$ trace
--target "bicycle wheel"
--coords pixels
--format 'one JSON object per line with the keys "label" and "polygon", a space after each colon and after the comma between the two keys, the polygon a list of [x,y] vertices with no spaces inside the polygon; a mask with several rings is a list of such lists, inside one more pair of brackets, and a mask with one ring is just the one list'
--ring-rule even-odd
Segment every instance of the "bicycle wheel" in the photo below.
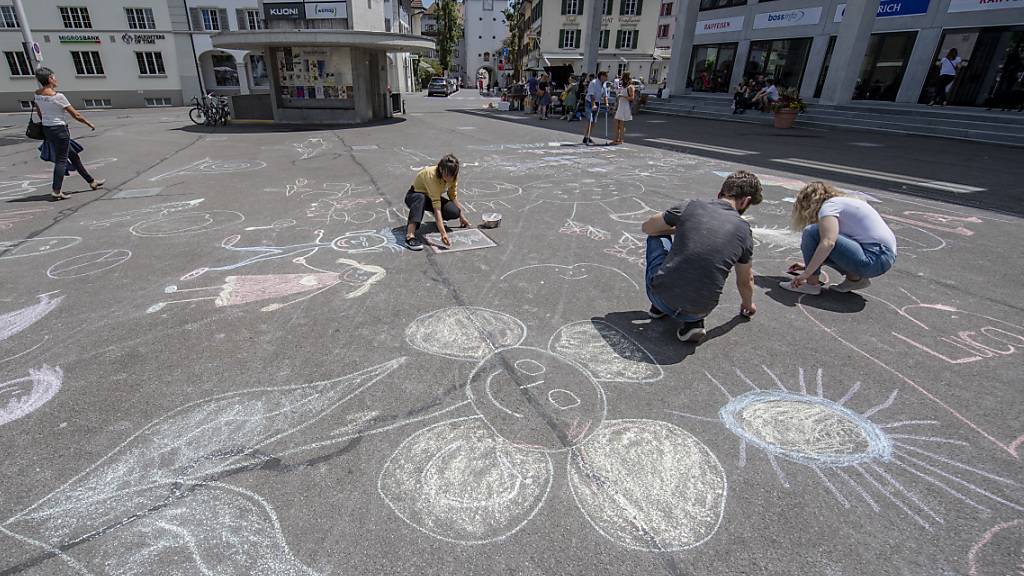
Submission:
{"label": "bicycle wheel", "polygon": [[207,119],[206,115],[202,109],[203,108],[195,107],[189,110],[189,117],[191,121],[197,125],[204,125]]}

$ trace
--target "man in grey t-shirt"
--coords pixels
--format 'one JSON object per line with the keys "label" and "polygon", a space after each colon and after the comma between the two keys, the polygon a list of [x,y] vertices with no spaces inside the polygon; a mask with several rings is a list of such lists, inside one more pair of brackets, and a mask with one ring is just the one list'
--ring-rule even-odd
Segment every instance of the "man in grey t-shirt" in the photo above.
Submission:
{"label": "man in grey t-shirt", "polygon": [[749,224],[740,216],[750,206],[762,202],[762,187],[755,174],[739,171],[727,177],[715,201],[693,200],[685,205],[678,205],[648,219],[642,226],[643,233],[648,234],[646,260],[646,290],[652,305],[650,312],[652,319],[669,315],[683,322],[676,335],[683,342],[698,342],[705,337],[704,319],[717,305],[729,273],[734,266],[737,271],[736,282],[741,298],[741,314],[750,318],[757,310],[753,302],[753,273],[752,269],[753,239]]}

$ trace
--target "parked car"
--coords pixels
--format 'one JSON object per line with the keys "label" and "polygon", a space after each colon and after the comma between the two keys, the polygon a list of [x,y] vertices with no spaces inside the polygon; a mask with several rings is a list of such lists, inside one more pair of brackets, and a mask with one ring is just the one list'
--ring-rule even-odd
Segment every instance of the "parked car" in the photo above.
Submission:
{"label": "parked car", "polygon": [[450,81],[442,77],[434,77],[429,82],[427,90],[427,96],[433,96],[438,95],[448,97],[452,92],[452,90]]}

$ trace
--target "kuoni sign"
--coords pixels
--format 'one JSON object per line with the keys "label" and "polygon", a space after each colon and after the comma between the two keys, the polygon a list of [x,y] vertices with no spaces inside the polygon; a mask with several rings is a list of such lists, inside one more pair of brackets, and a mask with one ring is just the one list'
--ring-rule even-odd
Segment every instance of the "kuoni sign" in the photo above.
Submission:
{"label": "kuoni sign", "polygon": [[722,18],[709,20],[697,21],[696,24],[695,35],[730,32],[743,29],[744,20],[744,16],[736,16],[734,17]]}
{"label": "kuoni sign", "polygon": [[[930,0],[880,0],[879,6],[876,16],[880,18],[885,17],[906,16],[926,14],[929,8]],[[839,4],[837,7],[834,22],[842,22],[847,4]]]}

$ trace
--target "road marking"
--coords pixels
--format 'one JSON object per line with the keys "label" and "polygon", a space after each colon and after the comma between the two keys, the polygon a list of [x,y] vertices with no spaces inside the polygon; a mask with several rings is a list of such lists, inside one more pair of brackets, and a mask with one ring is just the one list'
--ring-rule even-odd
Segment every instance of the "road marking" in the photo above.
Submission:
{"label": "road marking", "polygon": [[472,130],[476,129],[476,127],[470,126],[461,126],[456,128],[459,130]]}
{"label": "road marking", "polygon": [[816,169],[889,181],[956,193],[972,193],[984,191],[987,189],[943,181],[932,180],[885,172],[839,165],[796,158],[788,158],[786,159],[773,159],[773,161],[786,164]]}
{"label": "road marking", "polygon": [[753,155],[758,154],[758,152],[716,146],[691,142],[662,138],[657,138],[653,139],[646,139],[646,141],[698,149],[725,154],[740,156]]}
{"label": "road marking", "polygon": [[854,146],[867,147],[883,147],[886,145],[872,142],[851,142],[850,144]]}

